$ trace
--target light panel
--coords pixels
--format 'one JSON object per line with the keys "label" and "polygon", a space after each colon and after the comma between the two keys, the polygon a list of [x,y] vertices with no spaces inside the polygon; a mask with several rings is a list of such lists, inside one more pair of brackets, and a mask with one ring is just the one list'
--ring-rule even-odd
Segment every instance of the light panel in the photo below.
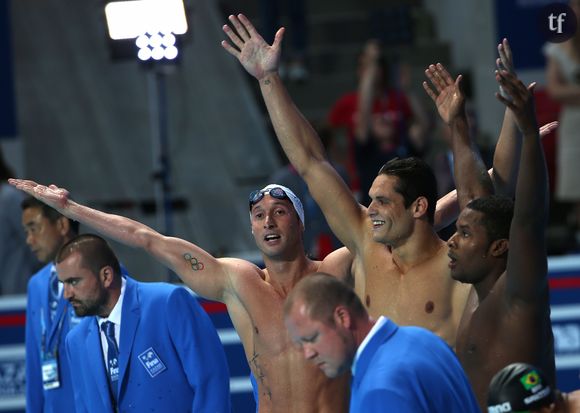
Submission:
{"label": "light panel", "polygon": [[172,33],[179,35],[186,33],[188,28],[184,5],[182,0],[134,0],[132,1],[121,1],[108,3],[105,7],[105,12],[109,34],[112,40],[134,39],[145,33]]}

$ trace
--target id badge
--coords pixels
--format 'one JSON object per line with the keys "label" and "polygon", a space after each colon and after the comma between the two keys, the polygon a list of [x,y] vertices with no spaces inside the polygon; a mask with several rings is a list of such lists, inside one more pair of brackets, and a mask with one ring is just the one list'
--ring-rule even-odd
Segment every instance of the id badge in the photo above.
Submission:
{"label": "id badge", "polygon": [[60,387],[59,375],[58,370],[58,361],[56,357],[52,354],[45,354],[43,358],[42,365],[42,370],[43,386],[44,390],[48,390],[58,388]]}

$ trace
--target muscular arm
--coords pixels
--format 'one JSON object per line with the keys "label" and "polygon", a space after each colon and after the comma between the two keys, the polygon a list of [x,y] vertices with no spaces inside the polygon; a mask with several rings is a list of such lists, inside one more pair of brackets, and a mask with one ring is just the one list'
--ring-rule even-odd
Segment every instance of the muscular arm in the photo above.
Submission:
{"label": "muscular arm", "polygon": [[493,186],[476,144],[469,138],[469,128],[466,117],[462,116],[453,121],[451,125],[452,129],[452,148],[454,156],[454,173],[458,197],[459,208],[460,212],[467,204],[471,200],[489,195],[493,193]]}
{"label": "muscular arm", "polygon": [[515,187],[519,165],[521,149],[521,137],[519,133],[511,110],[506,109],[502,126],[495,149],[493,160],[492,179],[496,193],[499,195],[513,197],[515,192]]}
{"label": "muscular arm", "polygon": [[199,247],[182,239],[164,236],[146,225],[122,216],[105,213],[74,202],[68,198],[68,191],[53,185],[49,187],[43,186],[31,181],[9,179],[10,183],[54,208],[62,214],[91,228],[108,237],[128,246],[145,250],[149,254],[164,265],[171,269],[195,292],[209,299],[224,301],[224,294],[229,285],[229,270],[233,263],[228,260],[218,260]]}
{"label": "muscular arm", "polygon": [[290,161],[306,182],[313,197],[320,207],[335,235],[352,251],[360,249],[364,235],[365,211],[357,202],[347,186],[327,160],[324,149],[315,131],[295,106],[277,73],[281,43],[284,31],[282,28],[277,32],[273,45],[269,46],[261,37],[246,17],[242,15],[230,16],[230,21],[236,30],[237,34],[228,26],[223,27],[234,46],[222,41],[222,46],[239,60],[246,70],[258,80],[262,94],[278,139]]}
{"label": "muscular arm", "polygon": [[[457,202],[457,191],[453,190],[439,199],[436,207],[434,229],[438,231],[446,227],[456,220],[459,213],[459,206]],[[512,167],[509,162],[516,162],[513,158],[517,158],[517,165],[519,165],[519,157],[521,150],[521,138],[518,132],[516,131],[518,143],[517,147],[507,141],[513,137],[511,136],[504,138],[499,138],[513,149],[507,149],[499,148],[500,142],[496,148],[496,156],[494,156],[494,168],[489,169],[488,173],[494,181],[495,164],[498,151],[516,151],[513,155],[506,154],[498,155],[502,158],[498,162],[502,166],[496,165],[502,171],[510,171]],[[502,189],[498,188],[497,180],[493,182],[498,194],[513,197],[515,192],[515,182],[517,178],[517,169],[510,178],[514,182],[509,184],[511,189]],[[544,125],[538,131],[541,139],[559,127],[559,122],[555,121]],[[513,127],[517,130],[517,126],[513,117],[511,110],[508,110],[513,123]],[[506,172],[497,172],[502,176],[507,176]],[[504,117],[504,124],[508,121]],[[502,127],[502,134],[505,132]],[[508,113],[506,109],[506,118]]]}
{"label": "muscular arm", "polygon": [[439,231],[447,227],[453,223],[458,217],[460,211],[459,208],[459,204],[457,201],[457,190],[452,190],[437,201],[437,204],[434,219],[434,227],[435,231]]}
{"label": "muscular arm", "polygon": [[[521,138],[512,112],[509,107],[506,107],[501,130],[496,145],[494,153],[492,179],[496,193],[513,198],[514,195],[521,150]],[[505,70],[510,73],[515,74],[512,51],[508,41],[504,38],[498,46],[498,53],[499,57],[496,61],[497,70]],[[505,91],[500,84],[500,95],[507,97]]]}
{"label": "muscular arm", "polygon": [[352,273],[352,266],[354,257],[347,248],[343,247],[334,251],[325,257],[319,268],[319,272],[323,272],[334,276],[354,288],[354,279]]}
{"label": "muscular arm", "polygon": [[452,148],[454,159],[454,173],[457,190],[457,197],[460,211],[464,208],[467,203],[473,199],[491,194],[493,190],[492,184],[476,145],[469,136],[469,130],[465,108],[465,99],[461,87],[462,76],[460,74],[455,81],[453,79],[442,65],[438,63],[437,65],[430,65],[425,72],[435,89],[434,91],[425,81],[423,85],[425,90],[435,103],[441,117],[450,127],[452,131]]}
{"label": "muscular arm", "polygon": [[[511,110],[506,110],[503,124],[495,151],[493,163],[493,167],[487,171],[491,176],[497,194],[510,197],[514,197],[515,193],[515,188],[519,167],[522,137],[517,129],[517,125],[515,119]],[[554,121],[541,126],[538,131],[541,140],[553,131],[557,129],[559,125],[559,121]],[[450,194],[448,194],[440,200],[442,200]],[[511,123],[511,126],[505,124]]]}
{"label": "muscular arm", "polygon": [[362,241],[362,235],[364,231],[364,211],[356,201],[350,190],[326,158],[324,149],[315,131],[294,105],[277,74],[272,74],[260,81],[260,87],[273,124],[280,143],[289,159],[306,182],[310,192],[323,212],[326,219],[336,236],[352,251],[357,250]]}
{"label": "muscular arm", "polygon": [[510,228],[507,270],[507,295],[509,299],[535,304],[547,287],[547,264],[545,238],[545,229],[548,211],[547,172],[544,156],[537,127],[533,97],[534,84],[527,88],[512,74],[499,70],[495,77],[511,97],[511,102],[498,95],[498,99],[513,111],[519,129],[523,136],[520,164],[517,181],[514,214]]}

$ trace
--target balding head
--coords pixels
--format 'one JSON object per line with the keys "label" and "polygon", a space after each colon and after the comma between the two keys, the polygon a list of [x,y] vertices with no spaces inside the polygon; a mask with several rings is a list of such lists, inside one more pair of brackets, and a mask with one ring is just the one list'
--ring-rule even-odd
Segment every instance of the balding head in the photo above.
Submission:
{"label": "balding head", "polygon": [[354,292],[349,286],[328,274],[316,273],[305,277],[297,284],[289,295],[284,307],[285,317],[285,324],[291,339],[301,349],[305,359],[316,365],[330,378],[337,377],[349,369],[355,356],[358,346],[370,328],[368,315],[362,304]]}

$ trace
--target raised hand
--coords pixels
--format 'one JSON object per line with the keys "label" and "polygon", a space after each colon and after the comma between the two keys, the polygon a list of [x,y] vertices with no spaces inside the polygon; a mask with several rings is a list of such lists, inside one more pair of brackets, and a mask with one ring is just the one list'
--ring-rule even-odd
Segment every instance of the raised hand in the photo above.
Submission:
{"label": "raised hand", "polygon": [[449,124],[456,118],[464,113],[465,98],[461,86],[462,75],[459,75],[455,81],[441,63],[434,65],[430,65],[424,72],[436,90],[434,91],[425,80],[422,85],[427,93],[436,104],[439,114],[445,123]]}
{"label": "raised hand", "polygon": [[235,30],[235,31],[228,25],[223,25],[223,30],[229,38],[232,44],[225,41],[220,42],[223,48],[238,59],[247,72],[259,80],[269,73],[277,72],[280,60],[281,50],[281,44],[284,32],[284,28],[280,28],[277,32],[273,44],[270,46],[260,35],[244,14],[239,14],[236,16],[230,14],[229,19]]}
{"label": "raised hand", "polygon": [[56,185],[44,186],[30,180],[26,180],[9,178],[8,183],[36,198],[46,204],[58,210],[64,208],[69,200],[69,193],[66,189],[57,187]]}
{"label": "raised hand", "polygon": [[511,73],[515,73],[511,48],[507,39],[505,37],[497,47],[499,56],[496,61],[497,69],[500,70],[505,70]]}
{"label": "raised hand", "polygon": [[[497,48],[499,57],[496,60],[497,70],[504,70],[515,75],[515,71],[513,63],[513,57],[510,45],[506,38],[504,38]],[[509,100],[509,96],[500,84],[499,90],[502,97]]]}
{"label": "raised hand", "polygon": [[516,75],[505,70],[496,70],[495,76],[497,81],[508,96],[504,98],[500,93],[496,93],[496,97],[505,105],[512,110],[518,127],[524,136],[527,134],[539,134],[535,114],[535,108],[533,94],[533,89],[537,86],[535,82],[526,87],[516,76]]}

